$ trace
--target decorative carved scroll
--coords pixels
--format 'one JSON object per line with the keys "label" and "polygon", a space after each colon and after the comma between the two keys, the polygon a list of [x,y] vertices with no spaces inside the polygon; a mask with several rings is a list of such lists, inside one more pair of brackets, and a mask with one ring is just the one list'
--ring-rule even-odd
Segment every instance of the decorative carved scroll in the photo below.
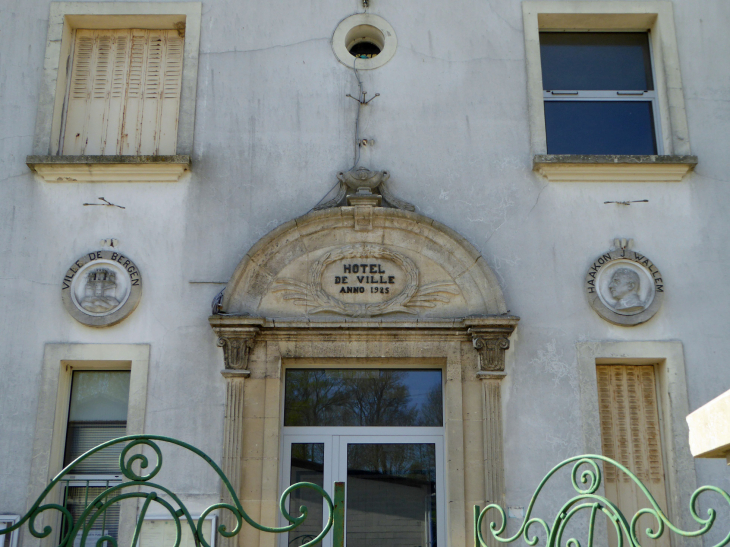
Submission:
{"label": "decorative carved scroll", "polygon": [[477,318],[472,321],[467,320],[470,326],[468,331],[472,336],[473,346],[478,351],[480,358],[480,370],[486,372],[503,372],[505,369],[505,352],[510,346],[509,336],[514,328],[504,328],[484,322]]}
{"label": "decorative carved scroll", "polygon": [[218,337],[217,345],[223,348],[224,354],[224,362],[226,370],[247,370],[249,362],[250,355],[255,343],[255,338],[260,329],[260,325],[264,323],[262,319],[252,319],[249,325],[239,325],[235,327],[213,327]]}
{"label": "decorative carved scroll", "polygon": [[473,335],[473,346],[478,350],[480,357],[480,362],[481,370],[499,372],[504,371],[505,365],[504,352],[509,348],[510,344],[509,339],[503,338],[495,339],[481,338],[483,337]]}

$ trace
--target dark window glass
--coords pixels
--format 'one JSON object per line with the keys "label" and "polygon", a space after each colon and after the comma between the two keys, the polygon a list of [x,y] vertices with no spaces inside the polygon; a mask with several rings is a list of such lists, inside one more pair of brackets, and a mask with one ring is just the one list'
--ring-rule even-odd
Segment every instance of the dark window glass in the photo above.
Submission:
{"label": "dark window glass", "polygon": [[652,155],[657,153],[652,107],[649,101],[545,101],[545,112],[548,154],[579,154]]}
{"label": "dark window glass", "polygon": [[[129,393],[130,371],[74,371],[72,378],[71,397],[64,460],[65,466],[87,451],[104,442],[125,435]],[[124,445],[119,444],[96,453],[75,467],[72,473],[119,473],[119,457]]]}
{"label": "dark window glass", "polygon": [[286,373],[284,426],[443,426],[442,388],[441,370],[433,370],[289,369]]}
{"label": "dark window glass", "polygon": [[[303,524],[289,532],[288,546],[293,547],[298,547],[314,539],[321,531],[323,527],[324,503],[323,497],[313,489],[307,488],[301,488],[292,492],[289,499],[289,511],[292,516],[299,516],[299,509],[302,505],[307,507],[308,515]],[[324,488],[324,443],[292,443],[291,451],[290,485],[300,482],[310,482]]]}
{"label": "dark window glass", "polygon": [[378,546],[383,547],[436,547],[436,493],[435,444],[347,444],[347,475],[346,544],[350,547]]}
{"label": "dark window glass", "polygon": [[540,36],[540,42],[543,85],[543,90],[654,90],[648,37],[647,33],[620,33],[542,32]]}

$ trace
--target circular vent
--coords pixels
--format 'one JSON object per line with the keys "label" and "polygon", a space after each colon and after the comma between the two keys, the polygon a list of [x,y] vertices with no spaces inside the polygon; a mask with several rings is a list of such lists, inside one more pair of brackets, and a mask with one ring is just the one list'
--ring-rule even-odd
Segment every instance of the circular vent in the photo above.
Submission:
{"label": "circular vent", "polygon": [[378,16],[370,14],[357,14],[346,18],[337,26],[332,39],[332,48],[339,61],[350,67],[360,69],[372,69],[380,67],[389,61],[395,53],[397,41],[393,28],[385,20]]}

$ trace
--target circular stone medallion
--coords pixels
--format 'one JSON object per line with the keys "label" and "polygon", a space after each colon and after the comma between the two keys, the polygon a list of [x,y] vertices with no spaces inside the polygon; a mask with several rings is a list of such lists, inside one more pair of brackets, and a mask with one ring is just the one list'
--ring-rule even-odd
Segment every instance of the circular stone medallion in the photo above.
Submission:
{"label": "circular stone medallion", "polygon": [[96,251],[84,255],[73,263],[64,276],[62,283],[62,298],[65,308],[77,321],[92,327],[103,327],[113,325],[123,320],[134,311],[140,300],[142,291],[142,277],[136,265],[125,255],[114,251]]}
{"label": "circular stone medallion", "polygon": [[654,316],[660,307],[664,296],[664,283],[660,271],[648,258],[636,252],[624,249],[620,249],[602,255],[596,259],[586,274],[585,289],[591,306],[601,317],[616,325],[632,326],[644,323]]}

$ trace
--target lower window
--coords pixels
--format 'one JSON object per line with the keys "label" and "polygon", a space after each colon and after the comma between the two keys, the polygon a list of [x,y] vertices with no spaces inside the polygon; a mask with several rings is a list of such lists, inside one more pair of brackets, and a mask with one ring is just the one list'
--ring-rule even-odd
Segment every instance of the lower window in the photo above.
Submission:
{"label": "lower window", "polygon": [[[348,547],[375,545],[386,547],[434,547],[445,544],[443,454],[442,379],[440,370],[288,370],[286,376],[285,425],[282,431],[282,491],[291,484],[307,481],[319,485],[333,496],[333,482],[346,482],[345,541]],[[324,527],[327,511],[320,494],[305,488],[293,491],[287,508],[293,516],[299,516],[299,506],[307,506],[308,517],[305,523],[280,539],[280,546],[298,547],[314,538]],[[287,421],[297,423],[301,416],[312,416],[314,425],[287,426]],[[332,537],[330,533],[322,542],[323,547],[332,547]],[[375,416],[373,425],[350,425],[354,421],[365,424],[373,423],[362,416]],[[309,405],[320,405],[316,413],[307,412]],[[327,426],[315,425],[323,421]]]}
{"label": "lower window", "polygon": [[[107,371],[85,370],[73,372],[64,461],[65,467],[87,451],[107,441],[125,435],[129,395],[130,371]],[[70,511],[75,523],[82,517],[85,510],[107,489],[121,483],[122,477],[119,467],[119,458],[124,445],[119,444],[99,451],[75,466],[64,480],[64,506]],[[106,509],[92,524],[86,541],[87,545],[95,544],[103,537],[118,538],[119,516],[119,505],[115,504]],[[81,530],[74,539],[74,547],[80,546],[83,538]],[[84,521],[88,523],[94,510]],[[64,527],[62,536],[69,531]]]}

